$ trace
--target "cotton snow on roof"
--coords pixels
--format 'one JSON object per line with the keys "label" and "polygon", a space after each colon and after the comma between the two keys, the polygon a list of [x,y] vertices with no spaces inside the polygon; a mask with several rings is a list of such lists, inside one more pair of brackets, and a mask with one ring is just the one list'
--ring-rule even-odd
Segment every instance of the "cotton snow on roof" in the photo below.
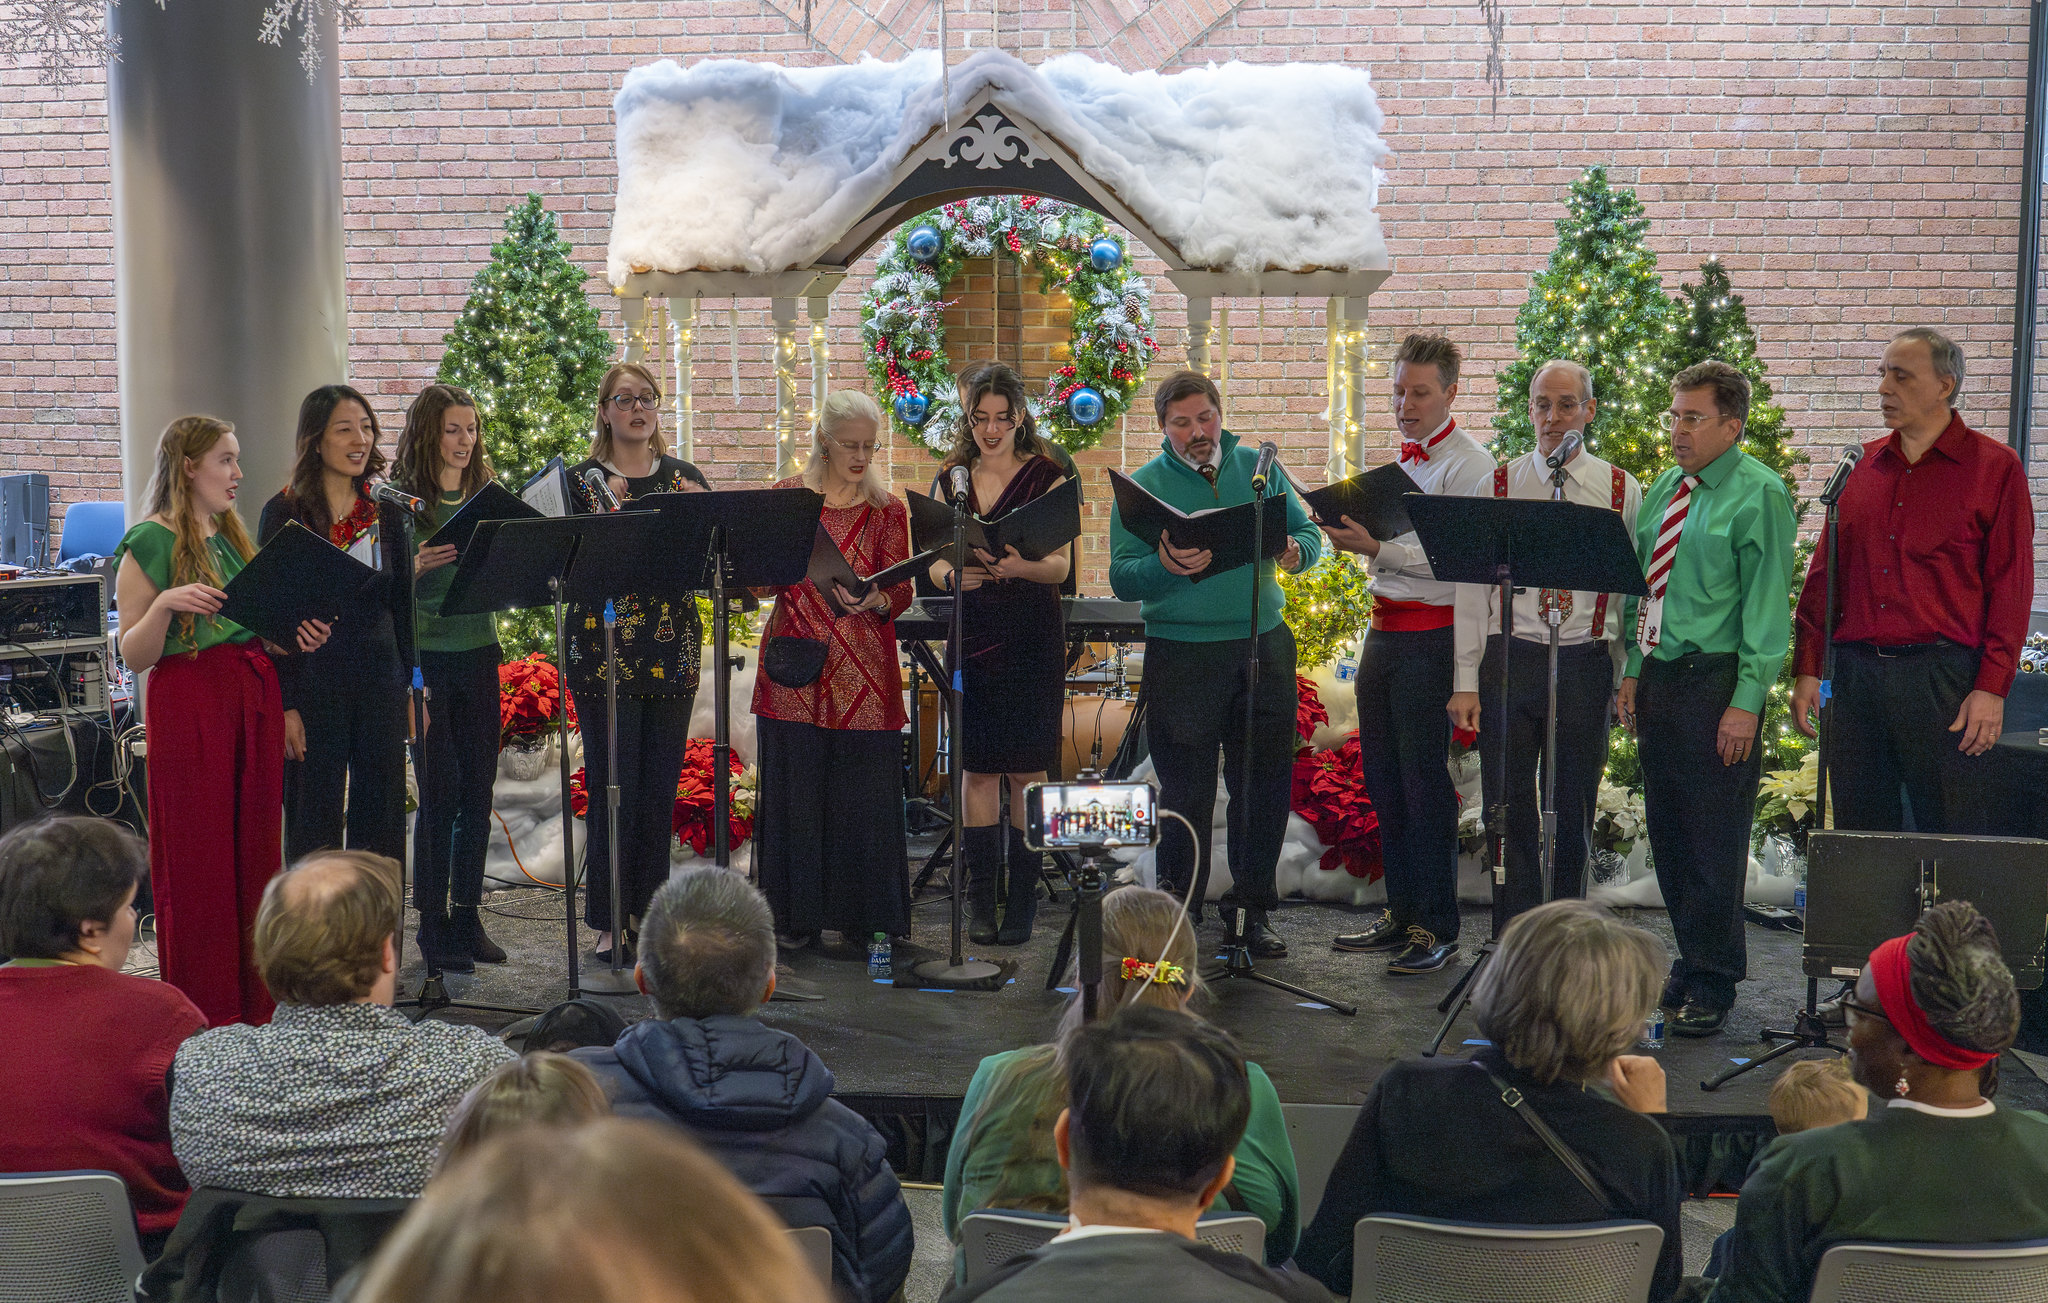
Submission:
{"label": "cotton snow on roof", "polygon": [[[952,68],[950,116],[956,127],[969,100],[989,88],[998,107],[1037,126],[1067,149],[1192,267],[1246,271],[1384,266],[1384,244],[1374,205],[1386,147],[1378,134],[1384,122],[1366,70],[1337,64],[1216,65],[1171,74],[1128,73],[1075,53],[1033,67],[1000,52],[981,52]],[[941,125],[941,71],[937,52],[923,51],[897,61],[798,69],[736,60],[706,60],[685,69],[668,60],[631,71],[615,101],[620,181],[606,269],[616,287],[635,270],[775,272],[809,265],[884,198],[897,166]]]}

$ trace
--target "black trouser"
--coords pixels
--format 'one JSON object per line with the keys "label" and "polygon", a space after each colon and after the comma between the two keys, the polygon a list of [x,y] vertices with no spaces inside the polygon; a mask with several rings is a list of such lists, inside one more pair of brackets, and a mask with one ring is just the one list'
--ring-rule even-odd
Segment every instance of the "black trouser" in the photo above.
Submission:
{"label": "black trouser", "polygon": [[[1605,641],[1559,647],[1556,762],[1556,833],[1552,898],[1581,896],[1600,779],[1606,767],[1615,665]],[[1509,697],[1506,720],[1506,885],[1495,887],[1495,934],[1516,915],[1542,902],[1540,862],[1541,798],[1539,776],[1548,707],[1548,644],[1516,637],[1509,660]],[[1498,726],[1502,669],[1501,638],[1490,637],[1480,671],[1481,723],[1479,740],[1486,807],[1503,796]]]}
{"label": "black trouser", "polygon": [[1648,831],[1656,873],[1679,949],[1670,978],[1685,1000],[1723,1011],[1733,1004],[1736,983],[1747,975],[1742,903],[1761,766],[1760,739],[1753,739],[1746,760],[1725,766],[1716,750],[1720,720],[1731,702],[1738,676],[1738,657],[1731,653],[1644,660],[1637,689],[1636,712]]}
{"label": "black trouser", "polygon": [[414,832],[414,903],[423,915],[443,915],[451,906],[470,907],[480,902],[492,815],[492,800],[501,731],[498,672],[501,649],[495,645],[452,653],[419,652],[420,667],[428,694],[428,727],[413,749],[420,797]]}
{"label": "black trouser", "polygon": [[[684,757],[693,700],[682,695],[646,697],[618,696],[619,873],[626,918],[638,919],[669,872],[675,797]],[[572,691],[582,737],[589,808],[585,823],[586,922],[597,931],[614,931],[611,903],[610,836],[607,815],[609,768],[606,698],[602,689]]]}
{"label": "black trouser", "polygon": [[1406,632],[1371,629],[1363,644],[1356,678],[1363,785],[1379,820],[1389,913],[1399,925],[1424,927],[1441,942],[1456,940],[1460,928],[1457,894],[1457,831],[1459,800],[1448,766],[1451,727],[1447,707],[1454,683],[1454,630],[1446,629]]}
{"label": "black trouser", "polygon": [[1249,788],[1245,776],[1245,725],[1248,649],[1246,638],[1193,642],[1152,637],[1147,640],[1144,676],[1146,736],[1160,786],[1160,806],[1184,815],[1197,831],[1194,846],[1177,820],[1164,821],[1156,860],[1160,888],[1182,895],[1192,876],[1191,912],[1199,919],[1208,884],[1219,745],[1223,753],[1223,780],[1230,797],[1227,809],[1227,853],[1233,884],[1222,898],[1224,905],[1256,909],[1277,908],[1275,869],[1290,810],[1297,696],[1295,640],[1284,621],[1258,638],[1260,670],[1257,686]]}
{"label": "black trouser", "polygon": [[1974,650],[1946,642],[1889,654],[1863,643],[1838,644],[1830,710],[1830,790],[1836,827],[1847,830],[1904,831],[1906,802],[1910,802],[1914,830],[1923,833],[1966,833],[1978,831],[1965,811],[1971,803],[1944,796],[1988,781],[1988,758],[1966,756],[1957,748],[1962,735],[1948,731],[1975,682],[1981,655]]}
{"label": "black trouser", "polygon": [[405,791],[406,695],[402,683],[392,680],[302,682],[293,708],[299,711],[306,735],[306,754],[303,760],[285,762],[286,862],[319,850],[344,848],[369,851],[401,861],[405,854]]}

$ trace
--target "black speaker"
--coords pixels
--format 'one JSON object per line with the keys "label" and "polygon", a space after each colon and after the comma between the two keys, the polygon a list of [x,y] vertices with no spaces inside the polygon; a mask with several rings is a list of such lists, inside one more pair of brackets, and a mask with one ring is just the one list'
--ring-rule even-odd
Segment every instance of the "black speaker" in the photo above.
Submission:
{"label": "black speaker", "polygon": [[50,484],[48,476],[40,472],[0,476],[0,562],[37,569],[45,565],[49,532]]}
{"label": "black speaker", "polygon": [[2019,989],[2040,988],[2044,975],[2044,949],[2048,949],[2048,841],[2019,838],[1985,838],[1920,834],[1818,831],[1809,835],[1803,967],[1809,977],[1846,980],[1859,976],[1871,951],[1884,940],[1910,932],[1923,910],[1948,899],[1968,901],[1991,922]]}

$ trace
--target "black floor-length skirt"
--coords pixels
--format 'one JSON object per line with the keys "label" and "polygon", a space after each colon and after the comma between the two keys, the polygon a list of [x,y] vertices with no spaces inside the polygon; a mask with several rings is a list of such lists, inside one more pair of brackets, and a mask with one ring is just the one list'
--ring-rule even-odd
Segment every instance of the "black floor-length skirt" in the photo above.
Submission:
{"label": "black floor-length skirt", "polygon": [[778,930],[786,935],[809,935],[828,928],[864,944],[877,930],[895,938],[910,931],[909,877],[903,807],[901,759],[902,734],[895,731],[839,730],[757,716],[759,795],[754,835],[756,879],[772,906]]}

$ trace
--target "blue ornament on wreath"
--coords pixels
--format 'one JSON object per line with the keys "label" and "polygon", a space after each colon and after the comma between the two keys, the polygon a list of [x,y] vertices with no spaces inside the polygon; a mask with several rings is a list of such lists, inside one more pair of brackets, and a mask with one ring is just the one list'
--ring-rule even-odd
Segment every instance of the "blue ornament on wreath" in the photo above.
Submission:
{"label": "blue ornament on wreath", "polygon": [[912,231],[906,241],[906,249],[914,260],[922,264],[928,264],[936,260],[942,251],[942,240],[939,232],[931,225],[922,225]]}
{"label": "blue ornament on wreath", "polygon": [[1114,270],[1122,264],[1124,257],[1123,247],[1113,238],[1103,236],[1094,241],[1089,250],[1090,264],[1097,273],[1107,273]]}
{"label": "blue ornament on wreath", "polygon": [[1066,404],[1069,415],[1080,425],[1093,426],[1100,422],[1106,414],[1106,404],[1100,393],[1092,387],[1084,386],[1075,390],[1067,399]]}
{"label": "blue ornament on wreath", "polygon": [[896,417],[906,424],[914,427],[922,425],[929,412],[930,400],[920,393],[912,392],[900,395],[895,399],[894,410]]}

